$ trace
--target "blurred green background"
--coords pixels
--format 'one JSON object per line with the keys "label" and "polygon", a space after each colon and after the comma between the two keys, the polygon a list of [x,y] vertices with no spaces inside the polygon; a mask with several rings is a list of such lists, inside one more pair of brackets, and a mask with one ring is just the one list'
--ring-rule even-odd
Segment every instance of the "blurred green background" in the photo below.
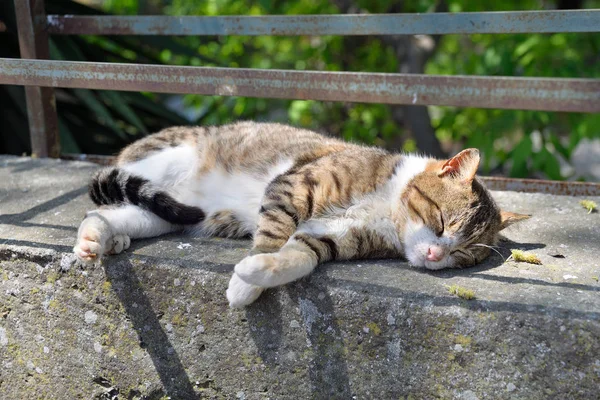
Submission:
{"label": "blurred green background", "polygon": [[[181,96],[122,92],[58,89],[56,93],[62,149],[66,153],[113,154],[132,141],[167,126],[191,124],[220,124],[238,120],[277,121],[314,129],[350,140],[379,145],[393,150],[422,152],[442,157],[466,147],[477,147],[483,152],[482,174],[557,179],[595,180],[600,166],[600,141],[600,114],[540,112],[450,107],[428,107],[310,101],[297,101],[188,95]],[[180,65],[339,71],[354,71],[540,77],[573,77],[600,78],[600,33],[560,34],[447,35],[442,37],[419,36],[357,37],[203,37],[53,36],[50,43],[51,57],[55,59]],[[244,15],[491,11],[600,8],[600,0],[501,0],[490,2],[471,0],[420,0],[408,1],[352,0],[255,1],[225,0],[196,1],[184,0],[46,0],[47,14]],[[0,86],[0,153],[21,154],[30,152],[23,87]],[[0,19],[7,27],[0,35],[0,57],[19,57],[12,0],[4,0],[0,6]]]}

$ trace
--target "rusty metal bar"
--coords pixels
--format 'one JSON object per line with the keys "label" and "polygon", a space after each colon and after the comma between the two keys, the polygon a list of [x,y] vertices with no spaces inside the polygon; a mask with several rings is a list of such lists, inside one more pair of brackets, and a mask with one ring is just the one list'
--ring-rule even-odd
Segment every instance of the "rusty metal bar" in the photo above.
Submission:
{"label": "rusty metal bar", "polygon": [[[58,121],[56,111],[56,103],[53,89],[49,87],[41,87],[37,86],[26,86],[26,100],[32,152],[32,156],[43,157],[59,157],[60,149],[58,129]],[[18,30],[19,45],[22,58],[39,59],[49,59],[48,38],[44,28],[46,19],[43,0],[23,0],[15,2],[15,8]]]}
{"label": "rusty metal bar", "polygon": [[250,36],[301,35],[347,35],[453,34],[499,33],[600,32],[600,10],[554,10],[550,11],[440,13],[334,15],[219,16],[215,17],[193,16],[72,16],[48,15],[48,31],[52,34],[136,35],[246,35]]}
{"label": "rusty metal bar", "polygon": [[427,105],[443,105],[465,107],[584,112],[600,112],[600,79],[519,78],[513,77],[441,76],[432,75],[332,72],[192,67],[35,60],[0,59],[0,84],[98,89],[171,93],[194,93],[208,95],[235,96],[372,103]]}
{"label": "rusty metal bar", "polygon": [[600,183],[578,182],[557,181],[530,179],[521,179],[498,177],[480,177],[489,189],[501,191],[511,191],[537,193],[542,193],[558,195],[581,196],[600,196]]}

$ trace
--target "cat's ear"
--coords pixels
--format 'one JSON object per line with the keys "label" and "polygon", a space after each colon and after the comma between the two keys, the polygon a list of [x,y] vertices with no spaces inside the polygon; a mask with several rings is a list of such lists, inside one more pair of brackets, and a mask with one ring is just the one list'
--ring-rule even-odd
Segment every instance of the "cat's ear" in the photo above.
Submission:
{"label": "cat's ear", "polygon": [[522,214],[515,213],[506,211],[502,211],[500,212],[501,218],[501,222],[500,229],[498,230],[502,230],[513,224],[523,220],[529,219],[531,217],[530,215]]}
{"label": "cat's ear", "polygon": [[466,183],[471,183],[473,180],[479,166],[480,158],[479,151],[473,147],[462,151],[455,156],[445,162],[437,175],[441,177],[447,176],[460,179]]}

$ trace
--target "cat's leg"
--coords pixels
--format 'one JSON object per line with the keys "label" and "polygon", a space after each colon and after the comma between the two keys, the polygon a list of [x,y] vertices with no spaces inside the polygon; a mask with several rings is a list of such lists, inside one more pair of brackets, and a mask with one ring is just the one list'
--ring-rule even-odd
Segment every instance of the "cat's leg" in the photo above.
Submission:
{"label": "cat's leg", "polygon": [[311,220],[299,227],[298,232],[294,234],[278,252],[267,254],[258,254],[247,257],[235,266],[235,272],[244,282],[266,288],[282,285],[310,274],[317,265],[332,260],[344,260],[370,257],[374,255],[387,256],[395,256],[400,254],[401,246],[393,227],[390,226],[389,232],[380,232],[364,227],[360,222],[344,218],[332,220]]}
{"label": "cat's leg", "polygon": [[[283,175],[274,180],[268,187],[260,209],[257,229],[254,233],[251,254],[259,254],[276,252],[281,249],[296,230],[300,221],[305,214],[293,204],[292,183],[296,178],[291,176]],[[243,280],[234,272],[230,280],[226,294],[230,307],[237,308],[246,306],[254,302],[265,289],[261,286],[248,283]]]}
{"label": "cat's leg", "polygon": [[181,229],[180,226],[169,223],[150,212],[134,205],[126,205],[112,208],[102,208],[88,212],[78,231],[77,242],[73,250],[80,259],[87,262],[92,262],[107,254],[119,253],[129,247],[131,238],[140,238],[153,237]]}
{"label": "cat's leg", "polygon": [[295,231],[299,222],[299,217],[296,209],[292,203],[286,198],[275,200],[266,198],[261,207],[256,231],[253,237],[253,247],[252,251],[254,254],[275,252],[281,248]]}
{"label": "cat's leg", "polygon": [[268,186],[265,192],[259,212],[259,217],[253,243],[253,254],[274,252],[279,250],[295,232],[299,224],[311,218],[316,207],[322,204],[316,204],[314,193],[315,188],[318,184],[318,173],[312,171],[313,165],[306,165],[299,170],[294,168],[287,172],[275,178]]}

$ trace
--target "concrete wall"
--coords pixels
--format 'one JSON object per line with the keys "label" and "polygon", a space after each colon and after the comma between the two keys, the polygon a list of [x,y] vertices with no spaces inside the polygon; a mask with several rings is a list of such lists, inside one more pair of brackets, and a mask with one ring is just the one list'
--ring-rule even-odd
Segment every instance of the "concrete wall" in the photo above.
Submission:
{"label": "concrete wall", "polygon": [[[363,261],[327,265],[308,278],[289,286],[266,292],[257,303],[244,310],[229,310],[224,293],[232,267],[248,252],[248,241],[168,237],[134,242],[131,249],[94,267],[82,267],[70,253],[78,223],[91,203],[85,196],[86,180],[95,167],[89,164],[7,157],[0,159],[0,286],[0,399],[71,399],[80,398],[159,399],[163,398],[288,399],[364,398],[463,399],[596,399],[600,380],[600,264],[597,256],[600,239],[600,215],[585,213],[575,198],[497,192],[494,196],[511,211],[535,213],[528,227],[508,233],[512,241],[503,242],[500,251],[506,258],[509,248],[524,248],[539,255],[545,265],[539,266],[506,262],[498,255],[471,269],[433,273],[415,269],[400,261]],[[453,283],[474,290],[477,298],[468,302],[450,294],[447,287]]]}

